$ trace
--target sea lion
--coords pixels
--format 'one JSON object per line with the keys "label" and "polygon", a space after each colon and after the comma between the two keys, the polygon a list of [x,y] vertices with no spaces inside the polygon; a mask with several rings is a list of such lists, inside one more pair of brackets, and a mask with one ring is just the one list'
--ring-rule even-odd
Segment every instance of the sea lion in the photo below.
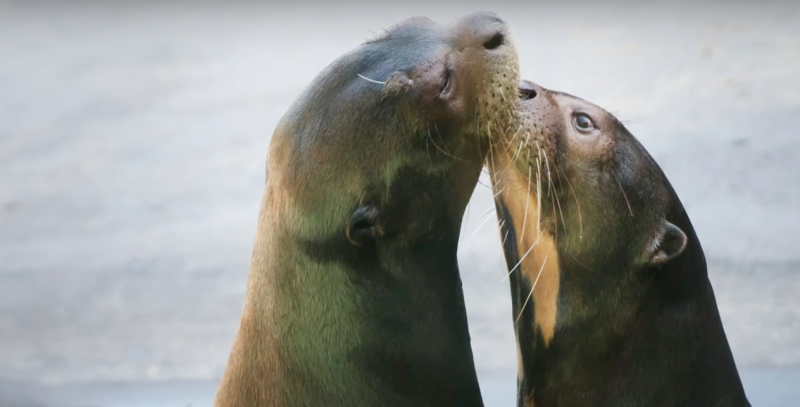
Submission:
{"label": "sea lion", "polygon": [[517,55],[506,24],[493,13],[476,13],[445,27],[422,17],[408,20],[336,60],[312,82],[281,120],[270,143],[267,180],[261,206],[240,326],[215,401],[215,406],[482,406],[471,348],[456,254],[463,213],[480,175],[488,149],[490,135],[500,135],[512,125],[519,81]]}
{"label": "sea lion", "polygon": [[723,328],[708,275],[703,250],[679,198],[657,163],[623,124],[607,111],[579,98],[522,81],[517,132],[493,148],[489,161],[504,252],[509,271],[518,354],[518,407],[587,406],[749,406]]}

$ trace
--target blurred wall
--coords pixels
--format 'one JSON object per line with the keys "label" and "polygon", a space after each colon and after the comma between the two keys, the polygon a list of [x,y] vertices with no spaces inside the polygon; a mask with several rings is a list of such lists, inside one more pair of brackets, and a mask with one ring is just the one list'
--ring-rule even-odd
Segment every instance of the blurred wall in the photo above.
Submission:
{"label": "blurred wall", "polygon": [[[323,67],[380,30],[413,15],[425,15],[443,22],[482,8],[496,11],[511,24],[520,52],[523,76],[544,86],[581,96],[617,114],[662,166],[686,206],[705,249],[719,305],[736,360],[742,366],[799,364],[800,356],[800,246],[800,125],[800,3],[677,3],[651,4],[498,2],[305,4],[161,2],[68,2],[0,1],[0,378],[48,383],[188,379],[214,380],[221,374],[237,327],[264,176],[266,150],[272,130],[290,103]],[[495,222],[480,216],[493,206],[486,176],[471,203],[459,253],[477,365],[482,372],[516,369],[509,295]]]}

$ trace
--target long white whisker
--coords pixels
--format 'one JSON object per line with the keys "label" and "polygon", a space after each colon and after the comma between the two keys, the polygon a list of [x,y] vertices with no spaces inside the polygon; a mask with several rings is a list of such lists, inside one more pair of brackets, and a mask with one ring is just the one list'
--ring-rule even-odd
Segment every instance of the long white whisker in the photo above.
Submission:
{"label": "long white whisker", "polygon": [[[548,159],[547,154],[544,154],[544,158],[547,171],[549,185],[548,190],[555,198],[561,219],[562,223],[562,227],[566,229],[566,223],[564,219],[563,213],[563,209],[561,207],[559,198],[557,193],[553,189],[552,183],[551,172]],[[538,143],[537,146],[538,148]]]}
{"label": "long white whisker", "polygon": [[579,240],[582,240],[583,233],[582,220],[582,215],[579,201],[577,197],[577,195],[568,177],[564,176],[562,177],[566,180],[569,187],[575,200],[576,206],[578,212],[579,224]]}
{"label": "long white whisker", "polygon": [[[526,196],[525,211],[522,225],[521,232],[524,233],[526,229],[527,218],[528,214],[529,203],[530,193],[530,182],[527,183],[528,187],[528,188]],[[529,166],[528,177],[529,180],[531,176],[531,166]]]}
{"label": "long white whisker", "polygon": [[506,188],[504,187],[500,189],[497,193],[493,195],[493,199],[500,195],[504,190]]}
{"label": "long white whisker", "polygon": [[541,233],[540,226],[541,228],[541,212],[542,208],[541,201],[542,196],[541,191],[541,161],[538,155],[536,160],[537,168],[537,218],[536,222],[537,240],[538,240]]}
{"label": "long white whisker", "polygon": [[474,237],[484,224],[489,221],[493,217],[486,217],[486,218],[475,230],[467,241],[467,243],[469,243],[473,237]]}
{"label": "long white whisker", "polygon": [[505,220],[502,220],[502,221],[498,223],[498,229],[501,230],[502,230],[502,229],[505,224]]}
{"label": "long white whisker", "polygon": [[519,313],[517,319],[516,317],[515,324],[516,324],[521,316],[527,304],[531,298],[535,288],[537,284],[545,266],[549,255],[549,251],[545,256],[544,260],[535,280],[533,284],[530,292]]}
{"label": "long white whisker", "polygon": [[511,161],[514,162],[516,161],[518,157],[522,150],[522,147],[526,144],[521,139],[519,147],[517,151],[512,157]]}
{"label": "long white whisker", "polygon": [[[449,153],[439,146],[435,141],[432,136],[430,132],[430,127],[428,127],[427,130],[428,136],[431,142],[440,152],[449,157],[463,162],[471,162],[469,161],[459,157],[457,157]],[[439,136],[440,140],[442,140],[442,138],[438,130],[438,125],[437,127],[435,120],[434,123],[434,127],[438,136]]]}
{"label": "long white whisker", "polygon": [[528,250],[522,257],[518,262],[508,273],[501,282],[510,277],[511,273],[513,273],[521,264],[528,255],[532,252],[533,248],[537,245],[539,240],[539,236],[537,236],[537,238]]}
{"label": "long white whisker", "polygon": [[386,85],[387,82],[383,82],[371,79],[364,76],[360,74],[357,74],[359,77],[369,82],[384,85]]}
{"label": "long white whisker", "polygon": [[633,211],[627,196],[616,174],[612,172],[614,176],[622,193],[627,205],[631,217],[634,217]]}
{"label": "long white whisker", "polygon": [[481,219],[491,212],[496,209],[495,205],[493,203],[492,206],[490,206],[484,213],[483,211],[482,215],[478,218]]}

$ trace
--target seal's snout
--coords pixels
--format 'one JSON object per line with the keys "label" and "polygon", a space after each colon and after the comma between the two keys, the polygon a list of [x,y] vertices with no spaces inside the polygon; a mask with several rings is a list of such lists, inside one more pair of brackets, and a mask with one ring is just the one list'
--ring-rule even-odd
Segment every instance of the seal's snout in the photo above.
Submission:
{"label": "seal's snout", "polygon": [[465,17],[464,22],[469,32],[474,36],[474,40],[479,43],[487,50],[494,50],[499,48],[507,43],[507,27],[505,22],[495,14],[490,12],[480,12]]}

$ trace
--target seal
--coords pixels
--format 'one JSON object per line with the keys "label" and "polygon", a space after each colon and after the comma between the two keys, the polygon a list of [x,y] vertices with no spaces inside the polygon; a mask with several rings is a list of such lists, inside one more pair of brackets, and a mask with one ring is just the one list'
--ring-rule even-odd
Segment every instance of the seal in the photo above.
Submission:
{"label": "seal", "polygon": [[520,85],[517,131],[492,149],[489,162],[504,253],[508,264],[518,351],[518,407],[583,406],[749,406],[723,328],[708,275],[703,251],[685,209],[660,167],[624,125],[610,113],[587,101],[524,81]]}
{"label": "seal", "polygon": [[445,26],[423,18],[409,19],[336,60],[315,78],[281,120],[270,143],[265,184],[241,321],[215,401],[215,406],[482,406],[482,401],[474,366],[456,254],[463,213],[480,175],[492,137],[500,137],[514,122],[519,77],[517,55],[506,24],[493,13],[476,13]]}

